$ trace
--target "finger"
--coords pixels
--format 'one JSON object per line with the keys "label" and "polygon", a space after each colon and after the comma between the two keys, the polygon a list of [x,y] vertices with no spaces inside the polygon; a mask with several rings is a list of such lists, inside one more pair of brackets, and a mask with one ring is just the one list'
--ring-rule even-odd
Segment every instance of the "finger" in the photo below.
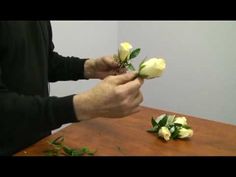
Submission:
{"label": "finger", "polygon": [[138,110],[137,109],[142,102],[143,100],[143,94],[142,96],[141,92],[137,92],[139,93],[135,94],[135,98],[134,96],[132,97],[126,99],[128,99],[127,104],[128,102],[128,106],[125,107],[127,108],[126,111],[124,113],[124,114],[128,114],[133,113],[134,110]]}
{"label": "finger", "polygon": [[112,68],[119,68],[119,64],[116,62],[112,56],[104,56],[106,57],[102,57],[102,59],[105,65],[106,65]]}
{"label": "finger", "polygon": [[131,99],[134,100],[140,97],[141,96],[142,98],[142,94],[140,90],[139,90],[131,96]]}
{"label": "finger", "polygon": [[115,76],[111,76],[111,78],[114,84],[115,83],[117,85],[121,85],[127,83],[128,83],[133,80],[136,76],[136,74],[131,72],[129,72],[127,73],[122,74]]}
{"label": "finger", "polygon": [[142,109],[139,107],[137,107],[131,111],[131,114],[133,114],[138,112]]}
{"label": "finger", "polygon": [[132,104],[132,108],[138,107],[143,101],[143,96],[141,92],[138,92],[138,94],[136,96],[133,100],[131,106]]}
{"label": "finger", "polygon": [[142,86],[144,82],[144,79],[139,77],[140,78],[138,78],[141,84]]}
{"label": "finger", "polygon": [[143,83],[143,80],[140,80],[139,78],[135,78],[137,79],[128,82],[124,84],[117,86],[120,88],[118,89],[124,90],[125,94],[127,94],[127,95],[136,93],[141,87]]}

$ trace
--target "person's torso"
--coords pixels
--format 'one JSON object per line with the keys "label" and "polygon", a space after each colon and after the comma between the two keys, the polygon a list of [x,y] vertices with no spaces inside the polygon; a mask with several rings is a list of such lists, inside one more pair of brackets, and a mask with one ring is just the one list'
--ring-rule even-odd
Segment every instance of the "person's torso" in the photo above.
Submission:
{"label": "person's torso", "polygon": [[27,95],[33,95],[48,96],[48,65],[49,45],[48,22],[38,21],[5,21],[0,23],[0,66],[2,83],[4,83],[9,90],[22,94]]}

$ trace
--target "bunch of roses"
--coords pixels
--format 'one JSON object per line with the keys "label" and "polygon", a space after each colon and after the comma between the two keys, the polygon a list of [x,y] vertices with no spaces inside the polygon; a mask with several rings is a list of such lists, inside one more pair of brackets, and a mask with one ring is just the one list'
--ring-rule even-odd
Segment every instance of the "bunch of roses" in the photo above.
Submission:
{"label": "bunch of roses", "polygon": [[148,132],[155,133],[157,136],[162,138],[167,141],[171,139],[184,138],[188,138],[193,136],[193,131],[191,127],[187,125],[187,121],[186,117],[176,117],[175,115],[171,115],[163,114],[156,118],[152,118],[151,122],[153,127],[152,128],[147,130]]}

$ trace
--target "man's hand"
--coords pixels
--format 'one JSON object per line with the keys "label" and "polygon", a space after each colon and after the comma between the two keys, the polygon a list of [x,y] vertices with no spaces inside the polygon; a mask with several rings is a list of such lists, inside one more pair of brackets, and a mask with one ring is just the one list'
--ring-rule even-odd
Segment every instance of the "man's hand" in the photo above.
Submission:
{"label": "man's hand", "polygon": [[104,117],[117,118],[126,116],[139,111],[139,104],[143,101],[143,97],[140,91],[140,88],[143,83],[143,80],[139,78],[135,78],[137,74],[131,73],[120,74],[122,75],[113,76],[109,76],[104,79],[100,83],[90,90],[81,94],[75,95],[73,101],[75,113],[78,120],[86,120],[98,117]]}
{"label": "man's hand", "polygon": [[95,59],[90,59],[85,62],[84,67],[84,74],[85,78],[90,79],[94,78],[103,79],[108,76],[111,75],[115,75],[120,74],[125,72],[125,70],[120,68],[119,64],[115,61],[113,57],[109,56],[104,56],[106,57],[103,57]]}

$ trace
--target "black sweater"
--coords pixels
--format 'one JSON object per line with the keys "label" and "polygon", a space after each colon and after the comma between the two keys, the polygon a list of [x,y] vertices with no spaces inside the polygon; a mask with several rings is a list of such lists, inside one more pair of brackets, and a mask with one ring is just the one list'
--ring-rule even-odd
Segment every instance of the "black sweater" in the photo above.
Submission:
{"label": "black sweater", "polygon": [[72,80],[84,79],[84,63],[86,60],[73,57],[63,57],[53,51],[54,47],[52,40],[52,32],[50,22],[40,21],[2,21],[0,24],[0,155],[11,155],[50,134],[53,129],[59,128],[63,123],[76,122],[72,101],[73,95],[65,97],[49,97],[48,84],[50,82]]}

